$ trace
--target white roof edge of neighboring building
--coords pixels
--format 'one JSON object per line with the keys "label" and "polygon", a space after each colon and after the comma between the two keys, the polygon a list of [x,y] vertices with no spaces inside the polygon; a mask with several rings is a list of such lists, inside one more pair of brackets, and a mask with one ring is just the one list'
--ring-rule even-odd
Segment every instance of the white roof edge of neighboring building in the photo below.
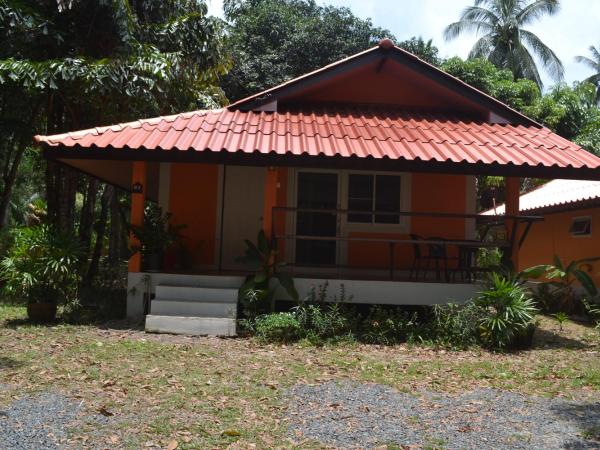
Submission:
{"label": "white roof edge of neighboring building", "polygon": [[[520,196],[520,212],[530,211],[559,206],[573,204],[579,202],[596,199],[600,199],[600,181],[575,180],[555,179],[532,190]],[[505,205],[501,204],[496,207],[479,213],[485,215],[500,215],[505,214]]]}

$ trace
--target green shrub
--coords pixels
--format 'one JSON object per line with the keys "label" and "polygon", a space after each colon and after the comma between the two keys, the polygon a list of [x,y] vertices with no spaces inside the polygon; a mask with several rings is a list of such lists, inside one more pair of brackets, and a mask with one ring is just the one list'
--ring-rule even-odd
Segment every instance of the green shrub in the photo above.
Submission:
{"label": "green shrub", "polygon": [[476,305],[483,309],[483,314],[479,321],[479,329],[481,341],[483,345],[493,349],[503,349],[510,348],[513,343],[532,327],[537,310],[535,303],[519,282],[493,273],[490,287],[481,293],[476,301]]}
{"label": "green shrub", "polygon": [[483,315],[483,310],[472,301],[462,304],[449,303],[444,305],[435,305],[432,310],[431,318],[423,327],[420,333],[416,334],[412,339],[413,342],[422,342],[437,346],[456,349],[462,349],[471,347],[479,344],[479,323]]}
{"label": "green shrub", "polygon": [[354,332],[358,325],[359,317],[355,308],[347,303],[351,299],[346,297],[344,285],[340,285],[340,292],[332,297],[328,296],[328,284],[327,282],[317,288],[312,288],[307,297],[296,306],[292,310],[300,323],[307,339],[314,344],[319,344],[332,340],[354,340]]}
{"label": "green shrub", "polygon": [[25,300],[30,303],[41,302],[56,303],[70,301],[75,299],[79,280],[78,269],[79,259],[82,253],[79,241],[73,236],[58,232],[46,225],[14,229],[14,245],[0,263],[0,279],[5,283],[4,288],[6,294],[14,298]]}
{"label": "green shrub", "polygon": [[370,308],[369,313],[362,323],[360,339],[367,343],[385,345],[392,345],[404,342],[408,339],[413,337],[418,327],[418,317],[417,313],[411,313],[396,307],[388,308],[377,305]]}
{"label": "green shrub", "polygon": [[274,313],[258,317],[254,325],[254,329],[257,337],[265,342],[282,343],[287,343],[296,341],[302,337],[302,328],[299,321],[293,313]]}
{"label": "green shrub", "polygon": [[354,309],[337,303],[325,303],[323,304],[303,304],[294,308],[294,313],[306,335],[309,340],[314,343],[321,343],[328,340],[343,338],[351,338],[356,323],[358,319]]}

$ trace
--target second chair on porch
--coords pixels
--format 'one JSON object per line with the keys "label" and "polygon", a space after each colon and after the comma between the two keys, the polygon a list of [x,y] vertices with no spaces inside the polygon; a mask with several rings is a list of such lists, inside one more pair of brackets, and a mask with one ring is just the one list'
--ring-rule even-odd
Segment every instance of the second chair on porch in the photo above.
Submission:
{"label": "second chair on porch", "polygon": [[429,272],[434,271],[437,282],[441,280],[442,270],[446,282],[449,282],[448,261],[447,249],[443,238],[437,237],[426,238],[427,241],[439,241],[435,243],[421,243],[417,241],[425,240],[421,236],[414,234],[409,235],[413,241],[413,247],[414,257],[409,276],[409,279],[418,281],[421,271],[423,275],[423,281],[425,281]]}

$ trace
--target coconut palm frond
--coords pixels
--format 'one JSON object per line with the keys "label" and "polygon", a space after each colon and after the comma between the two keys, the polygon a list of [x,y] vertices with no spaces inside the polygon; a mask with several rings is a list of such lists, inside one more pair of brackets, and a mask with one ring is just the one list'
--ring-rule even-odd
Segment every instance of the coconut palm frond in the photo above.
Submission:
{"label": "coconut palm frond", "polygon": [[493,47],[493,37],[489,34],[484,36],[483,36],[475,43],[470,52],[468,57],[469,59],[478,58],[487,58],[491,51]]}
{"label": "coconut palm frond", "polygon": [[451,40],[457,37],[462,34],[471,32],[477,34],[483,32],[491,32],[493,29],[493,27],[486,23],[481,21],[461,21],[450,24],[444,30],[444,38],[447,40]]}
{"label": "coconut palm frond", "polygon": [[532,23],[532,22],[541,18],[545,15],[554,15],[560,8],[560,4],[558,0],[537,0],[532,3],[524,7],[516,16],[517,23],[521,25],[526,25]]}
{"label": "coconut palm frond", "polygon": [[556,54],[538,38],[538,36],[531,32],[526,30],[521,30],[521,35],[524,41],[534,52],[538,56],[542,62],[544,67],[555,81],[561,81],[564,77],[564,66]]}
{"label": "coconut palm frond", "polygon": [[521,27],[545,16],[556,13],[559,8],[559,0],[474,0],[474,5],[466,8],[462,11],[459,21],[448,25],[444,31],[444,36],[447,41],[466,33],[476,33],[479,37],[470,52],[470,57],[485,57],[498,67],[511,69],[515,77],[526,77],[536,82],[541,88],[541,79],[532,54],[538,57],[544,68],[555,80],[560,81],[564,75],[564,67],[554,52],[534,34]]}
{"label": "coconut palm frond", "polygon": [[515,63],[517,68],[515,69],[520,73],[520,77],[529,79],[535,81],[538,86],[543,87],[543,83],[535,62],[534,58],[526,47],[521,45],[515,49],[514,58]]}

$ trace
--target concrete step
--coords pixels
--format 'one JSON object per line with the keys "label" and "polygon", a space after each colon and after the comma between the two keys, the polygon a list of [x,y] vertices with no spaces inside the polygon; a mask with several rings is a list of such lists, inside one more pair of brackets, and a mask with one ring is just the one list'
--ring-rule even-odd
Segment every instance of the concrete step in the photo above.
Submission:
{"label": "concrete step", "polygon": [[180,316],[158,315],[151,314],[146,316],[145,332],[180,334],[202,336],[236,336],[236,319],[207,317],[192,317]]}
{"label": "concrete step", "polygon": [[151,302],[151,315],[179,316],[213,317],[220,318],[231,318],[235,319],[237,315],[237,298],[235,302],[227,301],[201,301],[181,299],[174,299],[154,298]]}
{"label": "concrete step", "polygon": [[161,284],[156,287],[156,298],[167,299],[188,300],[202,302],[200,301],[213,302],[237,302],[238,296],[238,289],[232,288],[205,287],[195,286],[169,285]]}

